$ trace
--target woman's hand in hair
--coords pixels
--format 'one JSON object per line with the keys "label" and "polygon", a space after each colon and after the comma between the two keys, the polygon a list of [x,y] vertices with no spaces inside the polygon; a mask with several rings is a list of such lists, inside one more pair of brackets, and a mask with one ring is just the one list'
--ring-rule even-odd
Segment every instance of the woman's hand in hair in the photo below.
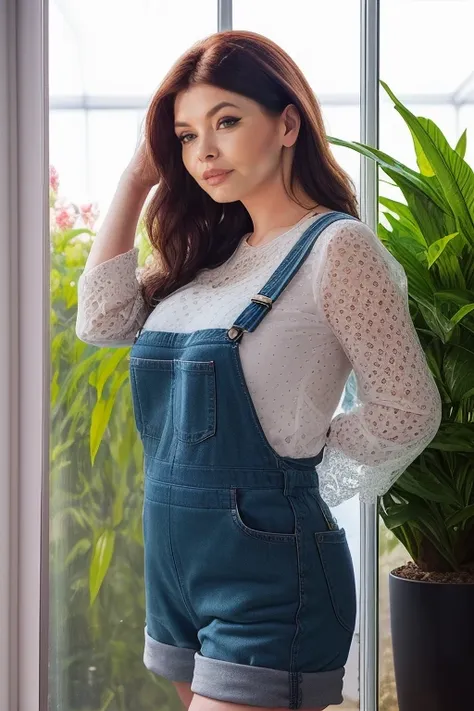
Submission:
{"label": "woman's hand in hair", "polygon": [[143,138],[128,165],[126,169],[126,173],[135,183],[141,187],[150,189],[159,182],[159,176],[147,152],[145,140]]}

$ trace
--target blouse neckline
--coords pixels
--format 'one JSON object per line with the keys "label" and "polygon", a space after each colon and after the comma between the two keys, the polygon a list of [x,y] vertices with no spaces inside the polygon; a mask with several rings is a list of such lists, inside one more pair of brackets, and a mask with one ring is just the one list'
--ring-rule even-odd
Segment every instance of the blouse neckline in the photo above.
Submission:
{"label": "blouse neckline", "polygon": [[259,245],[252,245],[247,242],[248,236],[252,233],[246,233],[243,238],[242,242],[243,248],[249,252],[252,251],[262,251],[278,242],[291,233],[298,227],[305,224],[307,221],[312,220],[316,221],[317,219],[325,214],[328,214],[333,211],[325,211],[327,212],[313,214],[305,217],[301,220],[289,227],[286,231],[264,243]]}

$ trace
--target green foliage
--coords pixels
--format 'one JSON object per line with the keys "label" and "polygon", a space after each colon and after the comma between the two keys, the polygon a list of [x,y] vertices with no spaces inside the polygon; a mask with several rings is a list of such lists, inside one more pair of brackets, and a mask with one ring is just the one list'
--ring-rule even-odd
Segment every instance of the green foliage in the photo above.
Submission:
{"label": "green foliage", "polygon": [[[180,708],[180,704],[171,684],[147,671],[143,664],[144,620],[143,544],[141,519],[143,488],[142,447],[135,428],[128,377],[128,348],[95,348],[76,338],[77,282],[84,267],[94,233],[89,229],[60,229],[55,225],[51,234],[51,351],[50,518],[50,583],[51,597],[50,652],[50,707],[84,711],[130,711]],[[141,224],[139,232],[140,264],[148,251]]]}
{"label": "green foliage", "polygon": [[464,159],[467,137],[465,131],[453,149],[431,119],[414,116],[395,96],[385,83],[381,82],[411,132],[418,168],[418,173],[379,150],[360,143],[331,138],[332,143],[348,147],[374,160],[403,195],[404,203],[381,196],[379,206],[390,228],[379,222],[378,237],[403,267],[407,278],[411,316],[442,399],[442,423],[434,439],[380,500],[379,511],[384,523],[402,543],[418,566],[427,571],[451,571],[474,570],[474,173]]}

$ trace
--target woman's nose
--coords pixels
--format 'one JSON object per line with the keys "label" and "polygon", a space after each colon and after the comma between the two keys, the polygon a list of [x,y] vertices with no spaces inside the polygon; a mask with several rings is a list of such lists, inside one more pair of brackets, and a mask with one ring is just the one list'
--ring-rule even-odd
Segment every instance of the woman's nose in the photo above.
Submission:
{"label": "woman's nose", "polygon": [[203,140],[198,149],[198,156],[200,160],[204,162],[211,158],[215,158],[218,153],[216,146],[209,140]]}

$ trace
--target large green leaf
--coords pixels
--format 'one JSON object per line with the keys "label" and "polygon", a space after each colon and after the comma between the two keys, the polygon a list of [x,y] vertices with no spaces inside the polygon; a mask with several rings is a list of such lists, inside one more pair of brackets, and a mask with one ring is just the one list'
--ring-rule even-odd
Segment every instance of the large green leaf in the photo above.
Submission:
{"label": "large green leaf", "polygon": [[115,489],[115,493],[112,512],[112,525],[115,529],[122,522],[124,514],[124,510],[125,498],[128,492],[127,479],[127,473],[125,468],[120,468],[118,476],[118,484]]}
{"label": "large green leaf", "polygon": [[428,446],[429,449],[441,450],[445,452],[457,452],[474,453],[474,423],[460,423],[445,421],[441,424],[435,436]]}
{"label": "large green leaf", "polygon": [[418,518],[424,514],[423,508],[413,502],[409,504],[397,504],[392,506],[387,509],[387,513],[384,519],[385,524],[390,531],[414,519]]}
{"label": "large green leaf", "polygon": [[92,606],[99,592],[111,562],[114,550],[116,534],[114,530],[104,530],[99,536],[95,544],[90,569],[89,585],[90,597],[90,605]]}
{"label": "large green leaf", "polygon": [[449,502],[455,505],[461,505],[462,503],[459,499],[456,492],[447,480],[441,479],[428,469],[421,469],[411,466],[405,471],[397,481],[398,486],[406,492],[415,494],[421,498],[442,503]]}
{"label": "large green leaf", "polygon": [[[403,238],[408,238],[407,245],[415,255],[421,262],[426,261],[426,256],[427,246],[423,238],[420,240],[416,231],[412,230],[410,225],[404,223],[399,219],[390,213],[384,212],[384,216],[391,227],[393,236],[399,235]],[[385,240],[388,238],[385,234]]]}
{"label": "large green leaf", "polygon": [[417,163],[420,171],[420,173],[428,177],[432,177],[436,175],[425,153],[421,144],[416,136],[413,136],[414,145]]}
{"label": "large green leaf", "polygon": [[[426,248],[427,244],[424,236],[412,214],[412,213],[406,204],[381,196],[379,199],[380,204],[383,205],[393,212],[399,217],[398,221],[400,232],[402,228],[406,230],[409,236],[420,243],[421,246]],[[383,213],[387,216],[389,213]]]}
{"label": "large green leaf", "polygon": [[466,305],[474,301],[474,291],[457,289],[449,289],[435,292],[435,298],[440,302],[446,302],[454,304],[457,306]]}
{"label": "large green leaf", "polygon": [[[437,504],[432,504],[412,494],[411,500],[403,503],[394,502],[392,497],[392,503],[387,505],[383,518],[385,525],[397,535],[399,527],[417,529],[422,536],[426,537],[441,554],[443,558],[454,566],[456,562],[453,556],[448,535],[444,526],[444,521],[433,507]],[[395,483],[394,490],[398,492],[400,487]],[[442,519],[443,525],[439,525]]]}
{"label": "large green leaf", "polygon": [[[396,223],[392,223],[394,228],[392,232],[384,231],[384,243],[387,248],[404,268],[408,283],[410,296],[418,305],[429,328],[446,344],[452,336],[456,323],[442,312],[435,296],[440,292],[435,291],[435,283],[428,269],[426,254],[419,242],[398,232]],[[455,277],[448,280],[450,284],[457,281]],[[459,317],[464,317],[467,312],[467,308]]]}
{"label": "large green leaf", "polygon": [[[453,402],[458,403],[474,394],[474,353],[467,348],[458,346],[453,344],[447,351],[444,358],[443,369],[444,381],[449,392]],[[473,433],[473,448],[474,446],[474,431]]]}
{"label": "large green leaf", "polygon": [[78,540],[76,544],[72,548],[67,556],[66,556],[64,564],[67,566],[77,558],[77,557],[86,553],[90,550],[91,546],[91,542],[88,538],[83,538]]}
{"label": "large green leaf", "polygon": [[431,268],[436,261],[440,258],[450,241],[456,237],[458,234],[457,232],[439,239],[434,242],[429,246],[427,254],[428,262],[428,267]]}
{"label": "large green leaf", "polygon": [[462,265],[466,283],[466,288],[474,290],[474,249],[465,249],[462,255]]}
{"label": "large green leaf", "polygon": [[463,159],[465,156],[467,145],[467,130],[464,130],[464,131],[460,137],[457,144],[455,148],[456,151]]}
{"label": "large green leaf", "polygon": [[[414,220],[418,226],[423,236],[424,240],[428,245],[443,237],[454,230],[446,230],[446,224],[451,224],[452,214],[448,205],[441,207],[436,203],[425,193],[417,189],[400,174],[394,173],[388,167],[385,171],[394,181],[401,191],[406,201]],[[426,178],[427,182],[431,179]]]}
{"label": "large green leaf", "polygon": [[129,353],[129,348],[119,348],[115,349],[106,350],[103,354],[97,368],[97,379],[96,381],[97,397],[99,401],[102,397],[102,392],[107,381],[115,372],[122,361],[126,359]]}
{"label": "large green leaf", "polygon": [[110,418],[117,394],[123,383],[127,381],[128,377],[128,370],[120,374],[115,372],[112,377],[112,384],[109,395],[106,399],[98,399],[92,411],[90,430],[90,450],[91,462],[94,463],[99,447],[109,423]]}
{"label": "large green leaf", "polygon": [[447,519],[446,524],[451,527],[470,520],[474,521],[474,504],[464,508],[464,509],[458,512]]}
{"label": "large green leaf", "polygon": [[396,175],[398,180],[402,180],[411,187],[412,190],[416,190],[427,197],[443,210],[449,209],[442,193],[437,190],[433,182],[428,178],[411,169],[380,150],[358,142],[345,141],[337,138],[328,136],[329,142],[340,146],[351,148],[364,156],[372,159],[396,182],[394,175]]}
{"label": "large green leaf", "polygon": [[410,294],[414,299],[430,308],[433,303],[434,294],[436,290],[434,282],[431,275],[428,270],[420,261],[416,256],[420,251],[420,246],[418,242],[397,232],[392,232],[387,242],[387,247],[391,253],[403,267],[407,278]]}
{"label": "large green leaf", "polygon": [[453,324],[457,324],[463,319],[474,310],[474,302],[469,304],[465,305],[458,310],[450,319]]}
{"label": "large green leaf", "polygon": [[[446,230],[453,225],[453,221],[449,214],[441,210],[424,195],[415,190],[398,175],[393,176],[405,197],[415,222],[419,225],[425,243],[431,245],[438,242],[446,237]],[[437,272],[434,276],[440,279],[445,287],[454,288],[462,288],[466,287],[466,281],[458,258],[462,252],[466,243],[463,236],[459,235],[446,245],[437,262]],[[401,229],[398,223],[396,230],[393,218],[389,220],[397,237],[395,241],[399,241],[399,235],[406,236],[410,233],[409,230]],[[426,257],[417,247],[417,256],[420,262],[428,261]],[[445,341],[450,337],[450,327],[447,321],[445,325],[447,334]],[[385,229],[381,234],[381,238],[386,243],[388,238]],[[411,233],[412,237],[419,241],[415,234]],[[411,251],[415,252],[415,247],[411,246]],[[430,308],[425,302],[424,307]]]}
{"label": "large green leaf", "polygon": [[474,174],[471,168],[457,152],[451,148],[441,131],[432,120],[423,117],[417,118],[401,103],[385,83],[380,82],[395,104],[396,109],[406,122],[413,136],[417,139],[425,157],[442,188],[444,196],[454,214],[459,222],[460,228],[474,247]]}
{"label": "large green leaf", "polygon": [[451,338],[455,325],[436,307],[435,298],[435,285],[429,271],[421,262],[418,256],[422,248],[418,242],[412,239],[393,232],[385,235],[385,244],[391,253],[404,268],[408,283],[410,296],[418,305],[428,326],[443,342],[447,342]]}

